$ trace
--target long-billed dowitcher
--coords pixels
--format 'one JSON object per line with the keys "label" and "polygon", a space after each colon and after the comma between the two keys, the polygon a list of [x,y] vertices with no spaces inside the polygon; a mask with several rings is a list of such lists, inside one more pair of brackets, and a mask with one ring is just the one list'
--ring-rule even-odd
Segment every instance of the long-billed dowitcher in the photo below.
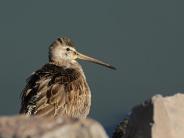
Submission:
{"label": "long-billed dowitcher", "polygon": [[53,42],[49,48],[49,63],[45,64],[42,68],[34,72],[27,80],[27,84],[23,90],[21,100],[21,107],[20,112],[29,116],[34,115],[51,117],[60,116],[58,115],[76,118],[85,118],[89,113],[90,108],[91,104],[91,93],[83,71],[81,65],[75,59],[80,59],[88,61],[105,66],[112,69],[116,69],[114,67],[108,64],[96,59],[77,52],[72,41],[68,38],[64,37],[65,38],[59,38]]}

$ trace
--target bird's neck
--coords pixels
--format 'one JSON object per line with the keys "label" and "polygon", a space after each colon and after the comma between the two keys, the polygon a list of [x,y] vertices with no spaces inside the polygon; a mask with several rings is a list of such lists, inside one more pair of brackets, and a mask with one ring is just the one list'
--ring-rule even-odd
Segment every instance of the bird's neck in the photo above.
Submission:
{"label": "bird's neck", "polygon": [[58,61],[52,61],[48,62],[51,64],[55,64],[54,65],[62,67],[69,68],[77,69],[83,72],[81,65],[75,60],[71,61],[65,60],[62,60]]}
{"label": "bird's neck", "polygon": [[57,66],[63,67],[67,69],[68,68],[76,69],[76,70],[80,71],[81,75],[85,78],[83,79],[86,79],[84,72],[81,65],[75,60],[73,62],[69,62],[65,61],[61,62],[60,60],[60,62],[56,62],[50,61],[49,64],[53,64]]}

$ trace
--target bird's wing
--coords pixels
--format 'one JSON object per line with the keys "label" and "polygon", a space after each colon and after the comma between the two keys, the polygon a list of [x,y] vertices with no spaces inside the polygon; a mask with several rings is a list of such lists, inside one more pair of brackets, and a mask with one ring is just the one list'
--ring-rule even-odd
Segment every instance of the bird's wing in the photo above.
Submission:
{"label": "bird's wing", "polygon": [[[76,91],[80,94],[82,90],[79,83],[77,82],[85,82],[83,77],[81,76],[79,72],[73,69],[66,69],[50,64],[45,64],[41,69],[37,71],[28,78],[27,84],[25,88],[22,93],[22,100],[20,113],[24,113],[28,115],[36,115],[45,116],[56,115],[58,111],[61,111],[70,99],[71,98],[68,93],[70,93],[73,91],[77,92]],[[87,90],[88,86],[86,86]]]}

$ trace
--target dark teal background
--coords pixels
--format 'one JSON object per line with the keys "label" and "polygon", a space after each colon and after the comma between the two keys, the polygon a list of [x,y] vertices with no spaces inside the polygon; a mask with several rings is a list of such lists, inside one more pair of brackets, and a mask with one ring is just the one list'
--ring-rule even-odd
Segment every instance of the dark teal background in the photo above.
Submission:
{"label": "dark teal background", "polygon": [[111,63],[119,69],[116,72],[97,65],[81,62],[87,77],[92,93],[92,105],[90,117],[100,121],[108,130],[112,129],[133,106],[156,94],[170,95],[176,92],[183,92],[184,84],[184,78],[183,74],[184,70],[184,7],[183,9],[184,2],[177,0],[154,0],[150,1],[146,0],[94,0],[90,1],[84,0],[38,0],[33,0],[29,1],[21,0],[0,0],[0,58],[1,62],[0,69],[0,115],[9,115],[16,114],[19,109],[20,101],[19,96],[22,89],[25,85],[25,80],[27,76],[47,62],[48,51],[48,47],[55,38],[62,36],[68,36],[72,38],[75,43],[78,50],[82,52]]}

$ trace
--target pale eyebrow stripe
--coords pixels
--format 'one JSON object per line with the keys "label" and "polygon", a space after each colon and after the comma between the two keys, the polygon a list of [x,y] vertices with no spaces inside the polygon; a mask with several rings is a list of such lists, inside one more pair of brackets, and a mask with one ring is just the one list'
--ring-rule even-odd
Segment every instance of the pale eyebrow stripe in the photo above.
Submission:
{"label": "pale eyebrow stripe", "polygon": [[67,45],[67,48],[69,48],[74,51],[76,51],[75,48],[72,47]]}

